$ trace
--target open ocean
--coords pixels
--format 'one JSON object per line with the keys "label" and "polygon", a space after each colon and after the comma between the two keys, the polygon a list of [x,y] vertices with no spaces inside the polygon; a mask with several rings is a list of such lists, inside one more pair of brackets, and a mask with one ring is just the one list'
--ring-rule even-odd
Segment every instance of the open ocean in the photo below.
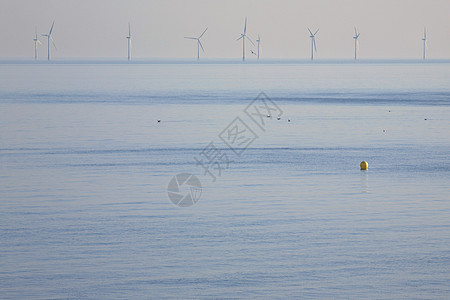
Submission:
{"label": "open ocean", "polygon": [[[194,298],[411,299],[449,299],[450,288],[450,62],[325,62],[312,64],[304,62],[241,63],[135,62],[130,64],[101,61],[39,63],[2,61],[0,65],[0,299],[190,299]],[[201,198],[191,207],[178,207],[169,200],[168,185],[175,174],[192,173],[201,181]],[[273,115],[259,119],[265,125],[261,127],[243,111],[263,91],[280,109],[280,121]],[[222,139],[237,119],[253,132],[251,143],[235,152]],[[196,162],[210,149],[230,159],[211,171],[216,180]],[[359,165],[365,159],[369,164],[368,171],[361,171]]]}

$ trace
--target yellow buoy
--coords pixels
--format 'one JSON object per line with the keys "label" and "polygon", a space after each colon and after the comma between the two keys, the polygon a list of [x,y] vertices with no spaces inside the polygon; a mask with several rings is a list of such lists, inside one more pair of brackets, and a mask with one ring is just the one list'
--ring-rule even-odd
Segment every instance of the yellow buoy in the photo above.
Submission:
{"label": "yellow buoy", "polygon": [[361,170],[367,170],[368,168],[368,163],[366,161],[362,161],[360,164]]}

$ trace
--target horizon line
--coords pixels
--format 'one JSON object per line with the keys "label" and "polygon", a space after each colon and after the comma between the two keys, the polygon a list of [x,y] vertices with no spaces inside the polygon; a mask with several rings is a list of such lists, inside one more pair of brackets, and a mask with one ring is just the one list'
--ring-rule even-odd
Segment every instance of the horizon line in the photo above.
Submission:
{"label": "horizon line", "polygon": [[161,57],[140,57],[132,59],[129,62],[126,58],[120,57],[87,57],[79,58],[73,57],[55,58],[49,61],[45,59],[36,60],[28,57],[14,57],[0,58],[0,64],[74,64],[79,63],[104,64],[108,63],[123,64],[165,64],[176,63],[199,64],[229,63],[250,64],[271,64],[275,63],[306,64],[321,64],[325,63],[334,64],[344,63],[359,64],[382,63],[418,63],[422,64],[433,63],[450,63],[450,58],[429,58],[425,60],[421,58],[362,58],[355,60],[352,58],[318,58],[312,61],[308,58],[271,58],[251,59],[242,62],[242,58],[202,58],[199,62],[196,58],[178,57],[171,58]]}

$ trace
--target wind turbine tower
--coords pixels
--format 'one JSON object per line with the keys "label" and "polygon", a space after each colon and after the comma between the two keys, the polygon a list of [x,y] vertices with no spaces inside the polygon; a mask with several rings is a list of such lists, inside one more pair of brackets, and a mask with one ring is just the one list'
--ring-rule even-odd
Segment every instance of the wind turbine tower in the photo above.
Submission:
{"label": "wind turbine tower", "polygon": [[317,52],[316,44],[315,39],[315,35],[318,33],[319,29],[317,29],[313,35],[312,31],[308,28],[307,28],[310,34],[311,42],[311,59],[313,62],[314,56],[314,52]]}
{"label": "wind turbine tower", "polygon": [[131,52],[130,54],[131,48],[131,28],[130,23],[128,23],[129,31],[129,33],[127,37],[126,36],[128,48],[128,54],[127,56],[129,62],[131,58]]}
{"label": "wind turbine tower", "polygon": [[197,38],[193,37],[184,37],[187,39],[192,39],[197,41],[197,60],[199,60],[200,54],[199,49],[200,51],[200,46],[203,52],[205,52],[205,51],[200,40],[207,30],[209,28],[206,28],[202,34],[198,37]]}
{"label": "wind turbine tower", "polygon": [[42,43],[38,40],[37,33],[37,27],[35,30],[35,36],[33,40],[34,42],[34,52],[35,60],[39,59],[38,58],[37,45]]}
{"label": "wind turbine tower", "polygon": [[259,33],[258,35],[258,39],[256,41],[258,46],[257,49],[257,57],[259,61],[260,55],[260,43],[261,41]]}
{"label": "wind turbine tower", "polygon": [[252,40],[248,37],[246,33],[246,29],[247,17],[245,19],[244,30],[242,34],[241,32],[241,36],[237,39],[237,41],[241,39],[242,39],[243,45],[243,61],[245,61],[245,41],[246,37],[253,45],[255,45]]}
{"label": "wind turbine tower", "polygon": [[41,35],[47,37],[48,45],[48,60],[52,59],[51,58],[51,53],[50,55],[51,50],[50,45],[50,40],[51,40],[53,45],[55,48],[56,50],[56,46],[53,39],[52,34],[52,33],[54,26],[55,21],[53,21],[51,28],[48,34],[43,34]]}
{"label": "wind turbine tower", "polygon": [[426,27],[424,27],[424,35],[422,39],[423,43],[423,60],[427,59],[426,58],[426,47],[427,45],[426,40],[427,42],[426,33]]}
{"label": "wind turbine tower", "polygon": [[357,51],[358,39],[360,35],[360,33],[358,33],[356,27],[354,27],[355,32],[355,36],[353,36],[354,41],[355,39],[354,54],[354,58],[356,61],[357,57]]}

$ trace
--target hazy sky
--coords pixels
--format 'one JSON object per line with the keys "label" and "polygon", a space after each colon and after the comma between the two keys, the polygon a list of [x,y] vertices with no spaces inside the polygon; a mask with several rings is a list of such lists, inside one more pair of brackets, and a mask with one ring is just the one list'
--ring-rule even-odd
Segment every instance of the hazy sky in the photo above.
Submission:
{"label": "hazy sky", "polygon": [[[0,57],[34,57],[33,38],[36,25],[40,34],[48,32],[51,24],[55,19],[54,38],[58,49],[54,54],[54,58],[126,57],[128,20],[132,27],[132,56],[141,58],[196,57],[196,41],[183,39],[184,36],[197,36],[207,27],[209,28],[202,41],[206,51],[205,57],[216,58],[241,58],[242,43],[236,41],[243,29],[244,17],[248,16],[248,35],[255,40],[258,32],[261,36],[261,56],[273,58],[308,58],[310,54],[310,41],[306,26],[314,30],[321,27],[317,37],[317,58],[351,58],[353,54],[353,25],[361,32],[359,54],[361,58],[420,58],[422,51],[421,39],[426,25],[428,33],[428,52],[430,58],[450,58],[450,0],[281,0],[277,1],[261,0],[190,0],[130,0],[0,0]],[[47,51],[44,38],[40,37],[43,44],[39,49],[39,56],[44,57]]]}

